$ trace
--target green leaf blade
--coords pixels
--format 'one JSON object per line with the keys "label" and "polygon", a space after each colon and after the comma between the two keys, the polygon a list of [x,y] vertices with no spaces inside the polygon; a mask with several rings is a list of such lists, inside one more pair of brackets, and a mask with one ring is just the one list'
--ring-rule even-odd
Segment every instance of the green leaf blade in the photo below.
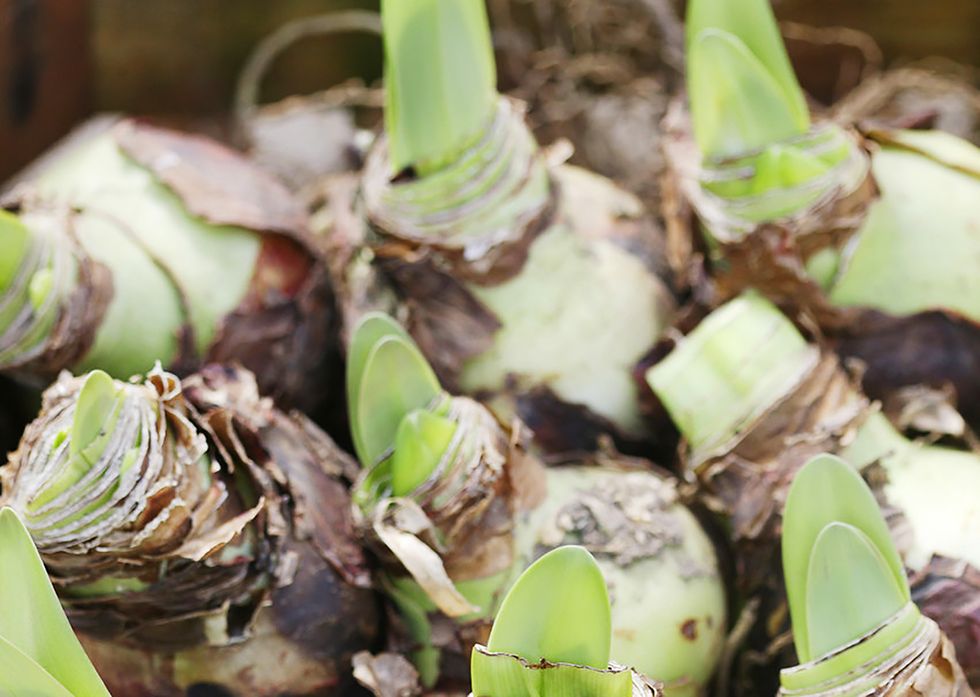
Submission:
{"label": "green leaf blade", "polygon": [[386,126],[390,141],[391,166],[396,173],[412,165],[420,174],[436,169],[466,146],[490,122],[496,102],[496,71],[488,21],[484,0],[410,0],[384,0],[381,4],[386,63],[385,80],[387,93]]}
{"label": "green leaf blade", "polygon": [[589,552],[578,546],[563,546],[541,557],[525,571],[508,593],[495,620],[487,646],[489,651],[516,655],[532,663],[542,660],[586,666],[602,670],[608,667],[611,641],[611,616],[607,587],[601,571]]}
{"label": "green leaf blade", "polygon": [[20,219],[13,213],[0,209],[0,294],[4,293],[12,283],[30,246],[30,232]]}
{"label": "green leaf blade", "polygon": [[827,455],[819,455],[810,460],[796,475],[787,497],[783,523],[782,552],[784,575],[797,652],[803,663],[817,657],[810,643],[810,634],[808,605],[811,557],[817,540],[826,527],[834,523],[845,523],[860,531],[878,551],[891,574],[894,587],[899,588],[903,604],[911,598],[902,562],[874,496],[857,471],[838,457]]}
{"label": "green leaf blade", "polygon": [[447,417],[435,414],[423,409],[416,409],[403,418],[398,428],[391,464],[391,487],[393,496],[406,496],[427,480],[434,472],[450,445],[457,430],[457,425]]}
{"label": "green leaf blade", "polygon": [[18,662],[26,672],[20,675],[8,674],[0,669],[0,691],[5,694],[16,686],[29,686],[25,679],[37,680],[38,695],[60,695],[56,692],[40,691],[46,680],[15,654],[21,653],[64,688],[67,694],[77,697],[108,697],[109,693],[85,654],[66,617],[31,537],[15,512],[8,507],[0,510],[0,569],[8,570],[17,569],[16,573],[5,573],[0,588],[0,639],[5,645],[0,648],[0,661]]}
{"label": "green leaf blade", "polygon": [[411,411],[431,406],[443,392],[435,374],[415,345],[402,337],[388,335],[375,344],[365,361],[356,397],[352,404],[351,425],[358,456],[363,466],[369,467],[377,463],[386,452],[393,447],[398,429],[403,418]]}
{"label": "green leaf blade", "polygon": [[807,645],[811,658],[823,656],[860,638],[899,612],[908,601],[901,585],[897,583],[887,561],[871,540],[856,527],[843,523],[830,523],[820,532],[813,546],[808,572],[806,604],[807,612]]}
{"label": "green leaf blade", "polygon": [[0,635],[0,693],[7,697],[76,697],[32,659]]}
{"label": "green leaf blade", "polygon": [[704,155],[713,158],[737,156],[773,143],[800,135],[807,131],[810,122],[802,122],[777,82],[755,55],[738,38],[727,32],[709,28],[694,37],[689,47],[688,82],[694,135]]}
{"label": "green leaf blade", "polygon": [[388,336],[397,336],[411,342],[410,336],[392,317],[380,312],[371,312],[364,315],[355,327],[348,350],[346,372],[346,393],[348,409],[351,420],[351,430],[356,452],[360,457],[363,447],[360,443],[360,432],[352,418],[359,412],[357,402],[363,377],[365,364],[370,353],[379,341]]}
{"label": "green leaf blade", "polygon": [[809,129],[810,121],[806,100],[797,80],[780,34],[769,0],[689,0],[686,19],[686,43],[689,53],[698,37],[706,30],[718,29],[738,39],[755,58],[777,86],[786,109],[791,115],[798,132],[804,132]]}

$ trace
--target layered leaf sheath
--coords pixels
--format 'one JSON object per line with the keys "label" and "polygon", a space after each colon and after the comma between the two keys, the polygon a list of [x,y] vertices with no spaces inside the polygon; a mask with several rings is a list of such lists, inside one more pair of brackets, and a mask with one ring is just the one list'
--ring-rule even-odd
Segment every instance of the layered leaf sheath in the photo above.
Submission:
{"label": "layered leaf sheath", "polygon": [[547,553],[525,570],[507,595],[494,622],[487,646],[477,645],[472,652],[472,697],[533,697],[537,695],[576,695],[580,697],[653,697],[662,693],[658,686],[633,670],[610,661],[611,613],[606,581],[601,570],[589,552],[578,546],[564,546]]}
{"label": "layered leaf sheath", "polygon": [[312,399],[319,391],[306,389],[321,374],[331,355],[333,300],[326,270],[309,237],[305,210],[282,186],[240,156],[214,142],[129,120],[108,120],[84,127],[25,174],[4,200],[7,210],[0,213],[0,369],[41,385],[65,368],[80,371],[100,368],[123,380],[159,360],[167,367],[183,374],[206,361],[238,361],[257,373],[262,391],[294,403]]}
{"label": "layered leaf sheath", "polygon": [[910,597],[909,586],[896,549],[874,495],[850,464],[825,454],[810,461],[797,474],[787,499],[782,547],[783,564],[795,642],[801,665],[782,670],[780,695],[890,695],[967,697],[971,692],[948,639],[933,621],[922,616]]}
{"label": "layered leaf sheath", "polygon": [[[870,396],[884,399],[909,386],[952,384],[961,410],[972,424],[980,424],[980,372],[974,358],[980,348],[980,291],[975,270],[980,241],[975,232],[980,216],[980,149],[945,132],[866,129],[857,134],[846,122],[810,121],[803,96],[790,67],[768,4],[761,0],[733,5],[713,0],[699,0],[689,4],[688,35],[690,115],[679,102],[667,120],[666,154],[671,165],[665,193],[672,262],[708,303],[720,302],[751,286],[820,327],[844,356],[860,358],[868,367],[863,383]],[[840,117],[874,115],[843,104]]]}
{"label": "layered leaf sheath", "polygon": [[[967,609],[980,602],[977,570],[980,566],[977,489],[980,485],[980,457],[976,453],[906,440],[860,391],[855,377],[842,368],[836,356],[807,343],[791,322],[771,303],[756,294],[745,294],[720,307],[679,343],[667,357],[648,372],[648,380],[686,439],[685,457],[689,471],[701,481],[706,502],[730,521],[741,589],[749,594],[766,585],[777,591],[774,558],[788,486],[801,466],[819,452],[834,452],[867,475],[884,504],[905,563],[912,571],[913,595],[951,637],[969,678],[977,682],[978,652],[974,637],[980,625]],[[778,631],[780,611],[776,602],[769,626]]]}
{"label": "layered leaf sheath", "polygon": [[557,163],[558,155],[540,150],[524,121],[522,105],[497,95],[484,3],[480,0],[457,2],[383,3],[387,65],[387,130],[371,149],[358,189],[337,194],[325,215],[335,247],[348,331],[367,308],[383,309],[399,316],[447,386],[486,397],[506,420],[517,414],[532,428],[538,443],[557,451],[591,449],[604,430],[635,439],[650,437],[650,428],[641,417],[632,369],[657,340],[672,315],[675,300],[661,276],[666,271],[659,228],[637,200],[598,175]]}
{"label": "layered leaf sheath", "polygon": [[99,370],[77,379],[64,374],[45,392],[43,410],[1,472],[3,504],[17,510],[34,539],[85,648],[111,691],[119,695],[183,696],[210,690],[221,695],[344,695],[352,652],[371,646],[378,628],[377,608],[363,554],[353,540],[348,495],[342,477],[350,461],[305,417],[282,413],[259,395],[253,375],[239,369],[210,367],[183,382],[156,368],[142,384],[118,382]]}
{"label": "layered leaf sheath", "polygon": [[649,464],[609,453],[578,459],[566,466],[546,468],[526,451],[526,433],[518,422],[507,428],[485,407],[468,398],[448,395],[404,330],[385,315],[369,314],[354,332],[348,369],[348,392],[353,436],[364,470],[353,495],[365,538],[383,563],[382,585],[398,610],[395,626],[402,629],[390,648],[411,655],[425,683],[465,681],[470,647],[486,641],[491,619],[518,574],[544,552],[564,544],[581,544],[594,555],[612,591],[613,649],[616,659],[666,683],[672,694],[698,694],[710,678],[719,657],[726,628],[725,595],[713,546],[697,520],[684,506],[671,477],[651,470]]}

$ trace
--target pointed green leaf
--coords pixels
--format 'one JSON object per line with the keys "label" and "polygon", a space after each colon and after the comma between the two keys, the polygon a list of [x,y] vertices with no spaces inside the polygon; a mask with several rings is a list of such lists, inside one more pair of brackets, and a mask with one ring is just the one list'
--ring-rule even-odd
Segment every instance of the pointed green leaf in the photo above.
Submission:
{"label": "pointed green leaf", "polygon": [[[0,510],[0,569],[4,570],[0,591],[0,637],[7,645],[0,647],[0,666],[7,662],[18,662],[25,672],[21,675],[14,675],[0,667],[0,693],[32,695],[31,691],[18,694],[13,688],[17,685],[28,686],[23,680],[33,671],[39,690],[43,679],[9,648],[14,647],[65,688],[68,694],[78,697],[108,697],[108,692],[81,647],[71,628],[49,579],[40,557],[29,534],[13,510],[6,508]],[[58,692],[41,691],[32,694],[58,696]]]}
{"label": "pointed green leaf", "polygon": [[726,157],[739,155],[806,132],[772,76],[742,42],[724,31],[706,29],[694,39],[689,49],[688,80],[694,135],[705,157]]}
{"label": "pointed green leaf", "polygon": [[853,526],[842,523],[830,523],[819,534],[812,550],[808,572],[806,605],[808,638],[807,645],[812,660],[858,639],[897,613],[908,601],[901,585],[897,582],[887,562],[878,549],[865,534]]}
{"label": "pointed green leaf", "polygon": [[449,446],[458,426],[447,417],[435,414],[423,409],[416,409],[403,418],[398,428],[391,464],[391,482],[392,494],[396,496],[406,496],[427,480],[435,470]]}
{"label": "pointed green leaf", "polygon": [[487,646],[490,651],[517,655],[532,663],[542,659],[602,669],[608,667],[611,639],[611,617],[607,587],[601,571],[589,552],[579,546],[564,546],[547,553],[524,571],[504,600],[493,626]]}
{"label": "pointed green leaf", "polygon": [[369,312],[362,317],[354,329],[347,357],[346,376],[346,394],[353,438],[356,452],[360,453],[362,448],[359,444],[360,434],[354,424],[354,415],[358,413],[357,400],[363,378],[364,367],[370,353],[381,339],[388,336],[397,336],[411,342],[410,336],[400,324],[388,315],[380,312]]}
{"label": "pointed green leaf", "polygon": [[4,293],[12,282],[29,247],[30,237],[30,232],[17,216],[7,211],[0,209],[0,296]]}
{"label": "pointed green leaf", "polygon": [[887,525],[872,493],[856,470],[839,458],[831,455],[819,455],[811,460],[798,472],[788,493],[783,522],[782,551],[784,575],[797,652],[803,663],[817,656],[809,642],[810,632],[807,606],[810,560],[818,537],[827,525],[837,522],[845,523],[859,529],[877,549],[886,563],[905,602],[911,599],[901,559],[891,539]]}
{"label": "pointed green leaf", "polygon": [[28,507],[30,512],[36,512],[80,481],[101,456],[115,429],[124,401],[124,396],[109,375],[102,371],[93,371],[87,376],[76,403],[69,446],[69,459],[66,466],[50,478],[41,492],[33,498]]}
{"label": "pointed green leaf", "polygon": [[[810,124],[808,109],[805,98],[796,78],[777,25],[769,0],[689,0],[686,20],[686,43],[690,57],[696,40],[707,30],[720,30],[736,38],[755,59],[776,85],[782,99],[781,113],[788,111],[798,133],[807,132]],[[757,113],[765,118],[765,105],[760,104]],[[695,90],[691,89],[692,110],[694,108]]]}
{"label": "pointed green leaf", "polygon": [[372,466],[393,446],[398,428],[403,418],[413,410],[432,406],[442,392],[438,379],[420,352],[410,340],[397,336],[386,336],[376,343],[365,361],[356,398],[352,404],[356,411],[351,414],[351,426],[359,459],[364,467]]}
{"label": "pointed green leaf", "polygon": [[497,99],[495,66],[489,26],[484,0],[410,0],[384,0],[381,4],[385,51],[386,127],[389,138],[391,163],[394,173],[412,165],[421,174],[434,170],[452,158],[480,133],[492,117]]}
{"label": "pointed green leaf", "polygon": [[31,304],[35,311],[40,309],[50,293],[54,284],[54,277],[52,268],[43,268],[34,273],[29,283],[29,299]]}
{"label": "pointed green leaf", "polygon": [[0,635],[0,693],[7,697],[75,697],[37,663]]}
{"label": "pointed green leaf", "polygon": [[97,439],[108,430],[107,426],[116,408],[120,393],[111,377],[103,371],[95,370],[88,374],[78,396],[73,421],[70,448],[73,457],[82,453]]}

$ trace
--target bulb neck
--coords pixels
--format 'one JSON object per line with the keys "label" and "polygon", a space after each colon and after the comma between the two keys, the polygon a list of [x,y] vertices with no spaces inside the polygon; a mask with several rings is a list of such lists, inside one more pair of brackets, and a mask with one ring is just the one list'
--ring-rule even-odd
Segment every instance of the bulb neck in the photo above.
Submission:
{"label": "bulb neck", "polygon": [[896,675],[928,659],[941,636],[938,626],[931,620],[921,615],[914,603],[910,602],[896,614],[861,638],[832,652],[806,663],[781,671],[779,697],[806,697],[812,695],[824,695],[836,697],[856,697],[875,693],[878,688],[894,680]]}
{"label": "bulb neck", "polygon": [[524,119],[523,108],[512,100],[501,96],[497,102],[494,117],[480,138],[440,169],[426,175],[390,179],[389,148],[386,138],[381,138],[366,162],[362,189],[368,217],[376,232],[415,245],[435,247],[446,256],[469,266],[476,273],[489,273],[507,252],[523,248],[549,217],[553,206],[553,192],[546,161]]}

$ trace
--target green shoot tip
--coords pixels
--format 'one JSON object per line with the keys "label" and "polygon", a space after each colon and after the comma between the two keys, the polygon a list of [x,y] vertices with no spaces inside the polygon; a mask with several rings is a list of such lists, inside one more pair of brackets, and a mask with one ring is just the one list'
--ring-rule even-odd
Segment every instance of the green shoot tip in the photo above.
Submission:
{"label": "green shoot tip", "polygon": [[911,599],[902,563],[873,493],[855,469],[839,458],[821,454],[809,461],[797,474],[789,491],[784,513],[782,547],[784,574],[797,652],[802,663],[808,662],[861,637],[900,611]]}
{"label": "green shoot tip", "polygon": [[391,166],[395,174],[412,166],[418,174],[423,175],[441,168],[480,135],[493,116],[497,97],[495,63],[488,20],[484,0],[382,0],[381,9],[386,61],[385,78],[387,97],[385,117],[390,146]]}
{"label": "green shoot tip", "polygon": [[363,466],[372,467],[393,447],[399,426],[408,412],[432,406],[443,393],[437,377],[418,348],[405,331],[392,320],[382,315],[372,315],[360,323],[355,331],[350,349],[347,378],[348,406],[353,440],[358,457]]}
{"label": "green shoot tip", "polygon": [[566,663],[603,670],[608,667],[611,641],[611,615],[607,587],[602,573],[592,555],[580,546],[564,546],[547,553],[526,569],[506,596],[492,628],[487,647],[492,652],[514,654],[532,663],[542,660],[554,663]]}
{"label": "green shoot tip", "polygon": [[810,121],[806,100],[796,79],[768,0],[690,0],[687,15],[688,87],[695,136],[704,155],[711,158],[735,156],[805,132],[809,129]]}

